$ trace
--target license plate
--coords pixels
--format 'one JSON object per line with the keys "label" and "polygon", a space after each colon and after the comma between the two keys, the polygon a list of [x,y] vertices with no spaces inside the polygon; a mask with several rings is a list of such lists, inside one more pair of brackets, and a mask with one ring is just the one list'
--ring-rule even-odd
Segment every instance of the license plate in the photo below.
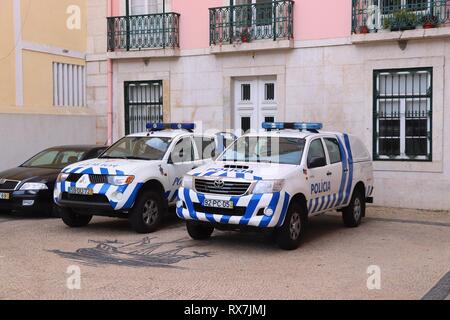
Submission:
{"label": "license plate", "polygon": [[8,193],[0,193],[0,200],[9,200],[10,198],[10,194]]}
{"label": "license plate", "polygon": [[215,208],[226,209],[232,209],[234,208],[234,204],[233,201],[223,200],[205,199],[203,205],[205,207]]}
{"label": "license plate", "polygon": [[82,195],[92,196],[94,194],[93,189],[84,188],[80,188],[70,187],[68,190],[68,192],[69,194]]}

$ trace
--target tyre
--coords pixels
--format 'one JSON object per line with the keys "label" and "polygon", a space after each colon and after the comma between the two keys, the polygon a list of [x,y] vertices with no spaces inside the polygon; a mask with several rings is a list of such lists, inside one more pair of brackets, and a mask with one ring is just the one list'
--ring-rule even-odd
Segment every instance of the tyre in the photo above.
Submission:
{"label": "tyre", "polygon": [[276,229],[275,233],[276,241],[279,247],[284,250],[293,250],[297,249],[300,245],[301,241],[306,230],[307,222],[307,213],[303,206],[298,203],[291,203],[287,213],[286,218],[282,227]]}
{"label": "tyre", "polygon": [[151,191],[143,191],[139,197],[130,213],[129,220],[132,227],[135,232],[143,234],[155,232],[160,227],[163,217],[163,200],[162,196],[155,192]]}
{"label": "tyre", "polygon": [[192,239],[197,240],[206,240],[210,238],[213,233],[215,228],[213,226],[206,224],[202,224],[192,221],[187,221],[186,225],[188,233]]}
{"label": "tyre", "polygon": [[75,212],[71,209],[67,208],[60,208],[59,211],[61,218],[65,224],[71,228],[79,228],[84,227],[88,225],[92,219],[93,215],[88,215],[80,214]]}
{"label": "tyre", "polygon": [[344,225],[349,228],[353,228],[357,227],[361,224],[362,218],[365,214],[366,204],[363,195],[359,190],[355,190],[350,203],[349,206],[343,209],[342,213]]}

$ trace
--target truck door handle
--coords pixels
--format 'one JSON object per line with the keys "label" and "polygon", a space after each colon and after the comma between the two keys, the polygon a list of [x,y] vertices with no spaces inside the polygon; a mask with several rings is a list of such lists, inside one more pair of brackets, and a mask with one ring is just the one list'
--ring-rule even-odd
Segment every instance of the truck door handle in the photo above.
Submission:
{"label": "truck door handle", "polygon": [[332,172],[328,172],[327,175],[327,176],[331,176],[332,174]]}

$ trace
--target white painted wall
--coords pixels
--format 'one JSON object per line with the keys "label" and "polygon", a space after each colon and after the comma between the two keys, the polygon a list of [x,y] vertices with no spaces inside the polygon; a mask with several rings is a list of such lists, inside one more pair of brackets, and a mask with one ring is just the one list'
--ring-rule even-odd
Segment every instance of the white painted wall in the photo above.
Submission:
{"label": "white painted wall", "polygon": [[29,158],[46,148],[63,145],[80,144],[95,144],[96,124],[95,116],[59,115],[7,114],[0,114],[0,149],[0,171],[17,166],[24,162]]}

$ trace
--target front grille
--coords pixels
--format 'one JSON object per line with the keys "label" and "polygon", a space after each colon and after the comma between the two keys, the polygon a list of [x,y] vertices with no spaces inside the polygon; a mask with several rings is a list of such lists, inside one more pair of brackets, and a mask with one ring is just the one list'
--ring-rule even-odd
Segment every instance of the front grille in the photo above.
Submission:
{"label": "front grille", "polygon": [[[90,182],[93,184],[104,184],[108,183],[108,176],[106,175],[102,175],[90,174],[89,177]],[[78,180],[85,174],[71,173],[68,177],[66,181],[69,182],[78,182]]]}
{"label": "front grille", "polygon": [[66,193],[62,193],[62,195],[61,199],[66,201],[83,202],[95,203],[104,204],[109,204],[109,202],[108,198],[104,195],[95,194],[91,196],[83,195],[78,195]]}
{"label": "front grille", "polygon": [[195,187],[197,192],[211,194],[237,195],[245,195],[250,187],[251,183],[244,182],[224,181],[223,187],[219,187],[215,185],[215,180],[211,180],[195,179]]}
{"label": "front grille", "polygon": [[0,186],[0,190],[5,191],[11,191],[15,190],[17,186],[20,183],[17,181],[7,180],[3,182],[5,183],[1,183]]}
{"label": "front grille", "polygon": [[108,176],[106,175],[89,175],[90,182],[93,184],[107,184],[108,182]]}
{"label": "front grille", "polygon": [[244,216],[246,212],[247,207],[236,207],[233,209],[225,209],[217,208],[205,207],[198,203],[194,203],[194,211],[209,214],[221,215],[230,216]]}
{"label": "front grille", "polygon": [[249,168],[249,166],[237,165],[225,165],[224,168],[227,169],[233,169],[248,170]]}

